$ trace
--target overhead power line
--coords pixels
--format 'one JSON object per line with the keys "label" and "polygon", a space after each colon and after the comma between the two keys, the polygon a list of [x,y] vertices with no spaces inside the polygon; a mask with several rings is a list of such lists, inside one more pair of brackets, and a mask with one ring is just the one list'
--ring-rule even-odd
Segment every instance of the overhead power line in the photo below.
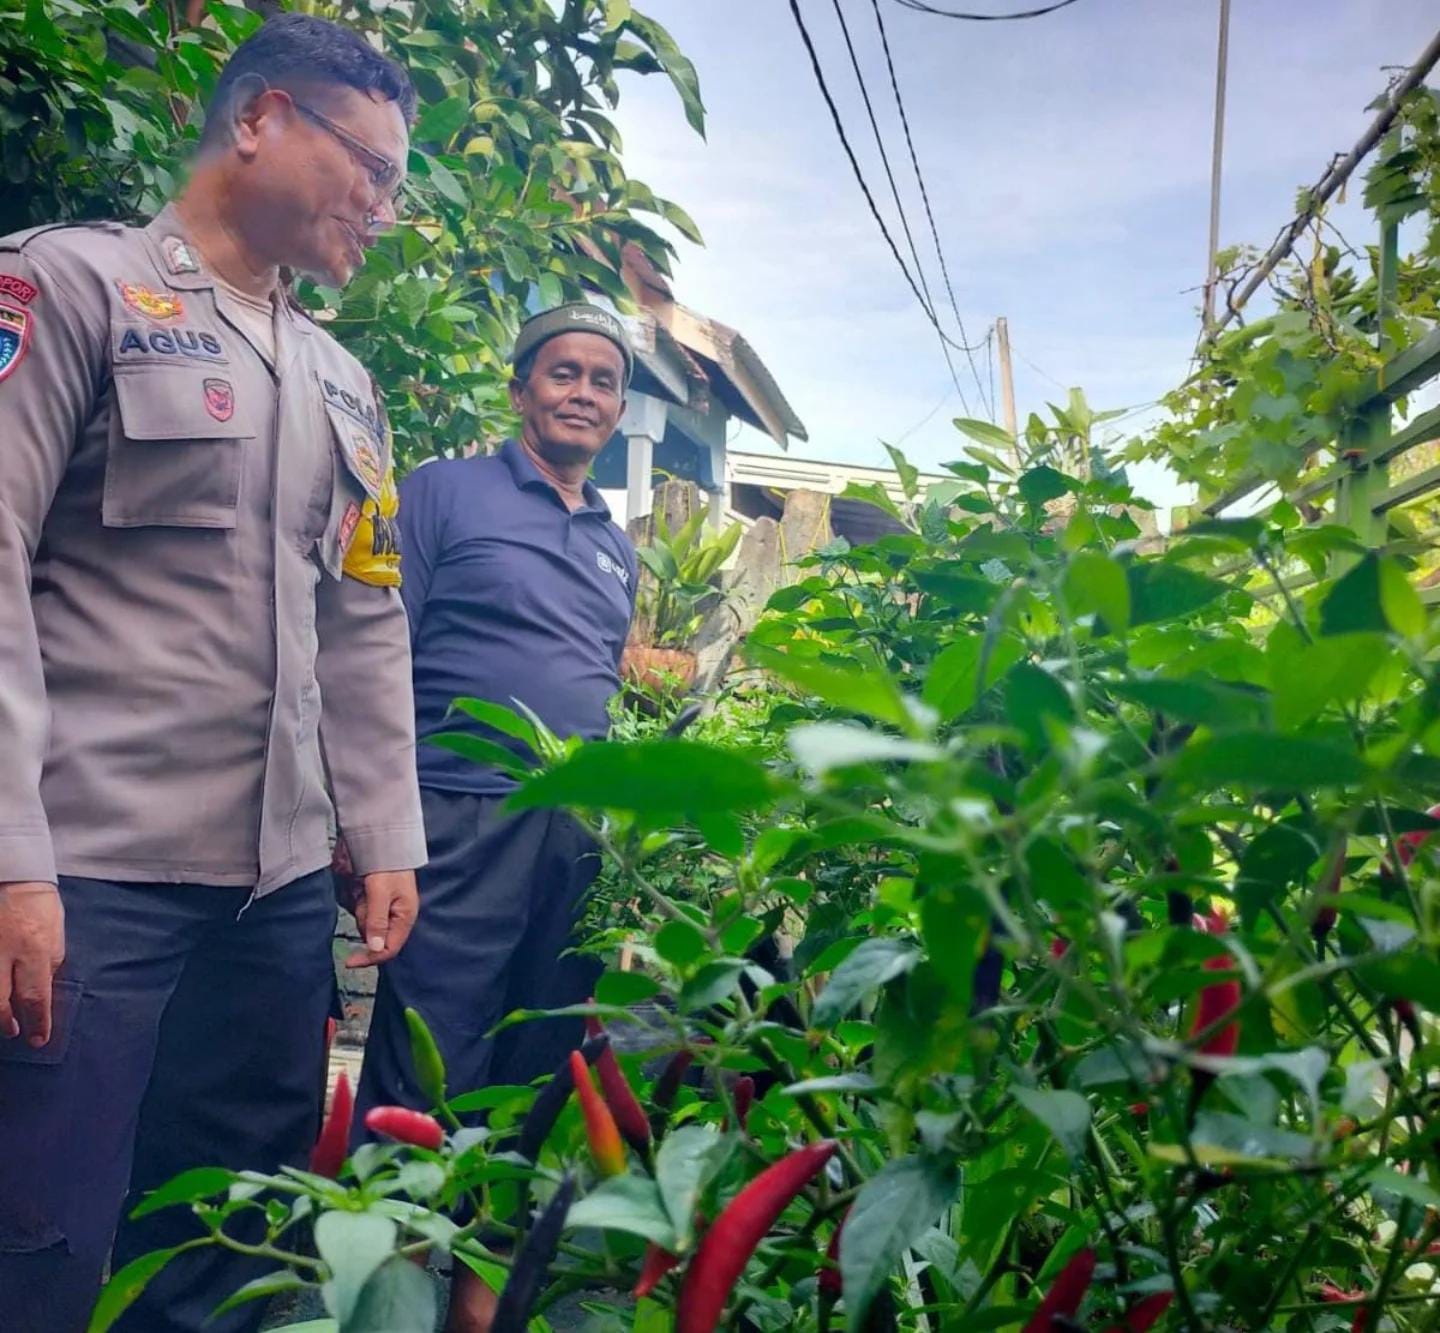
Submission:
{"label": "overhead power line", "polygon": [[973,354],[982,344],[970,344],[954,293],[928,192],[920,166],[891,51],[879,1],[871,0],[885,58],[886,64],[910,159],[921,197],[950,306],[959,330],[961,342],[983,404],[993,421],[995,413],[995,399],[992,385],[988,401]]}
{"label": "overhead power line", "polygon": [[1001,14],[982,14],[944,9],[921,0],[895,0],[903,7],[919,12],[952,19],[979,22],[995,22],[1014,21],[1039,18],[1076,3],[1076,0],[1060,0],[1044,7],[1023,11]]}
{"label": "overhead power line", "polygon": [[973,352],[949,337],[940,325],[934,311],[925,298],[906,264],[869,188],[845,129],[819,60],[813,40],[800,12],[798,0],[789,0],[789,7],[811,65],[813,75],[855,179],[860,188],[872,216],[917,302],[945,344]]}
{"label": "overhead power line", "polygon": [[845,17],[839,0],[831,0],[858,87],[909,252],[927,316],[939,334],[944,359],[967,416],[970,411],[956,374],[947,339],[935,315],[935,305],[919,256],[870,96]]}

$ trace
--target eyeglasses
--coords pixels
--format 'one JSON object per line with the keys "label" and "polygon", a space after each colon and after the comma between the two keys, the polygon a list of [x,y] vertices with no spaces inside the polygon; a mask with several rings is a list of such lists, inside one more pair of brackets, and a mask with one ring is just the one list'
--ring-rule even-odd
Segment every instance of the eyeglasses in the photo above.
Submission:
{"label": "eyeglasses", "polygon": [[348,149],[368,174],[381,202],[388,202],[394,199],[404,179],[404,171],[401,166],[371,147],[340,124],[292,96],[291,100],[297,111],[329,133]]}

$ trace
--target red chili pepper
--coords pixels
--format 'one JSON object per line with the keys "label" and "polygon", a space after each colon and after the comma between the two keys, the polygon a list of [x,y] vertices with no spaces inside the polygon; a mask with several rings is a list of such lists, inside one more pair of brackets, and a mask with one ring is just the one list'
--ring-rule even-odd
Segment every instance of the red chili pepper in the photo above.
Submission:
{"label": "red chili pepper", "polygon": [[837,1300],[843,1295],[843,1276],[839,1264],[843,1230],[849,1215],[848,1209],[833,1232],[826,1253],[826,1261],[819,1273],[817,1281],[818,1289],[821,1295],[832,1302]]}
{"label": "red chili pepper", "polygon": [[583,1056],[578,1050],[570,1053],[570,1067],[585,1124],[587,1138],[592,1159],[602,1176],[608,1177],[624,1173],[626,1166],[624,1146],[614,1117],[593,1085]]}
{"label": "red chili pepper", "polygon": [[1396,1016],[1406,1028],[1416,1046],[1422,1045],[1422,1034],[1417,1014],[1413,1002],[1406,998],[1395,998],[1390,1003],[1392,1009]]}
{"label": "red chili pepper", "polygon": [[647,1245],[639,1277],[633,1291],[633,1296],[638,1300],[650,1295],[665,1276],[679,1264],[679,1258],[652,1242]]}
{"label": "red chili pepper", "polygon": [[1342,840],[1332,862],[1317,889],[1319,904],[1311,923],[1311,934],[1318,944],[1323,944],[1336,922],[1338,914],[1336,904],[1345,864],[1346,843]]}
{"label": "red chili pepper", "polygon": [[1318,1291],[1322,1301],[1328,1303],[1342,1303],[1349,1304],[1356,1301],[1362,1301],[1355,1309],[1351,1327],[1352,1333],[1364,1333],[1367,1319],[1368,1307],[1363,1301],[1365,1294],[1362,1290],[1346,1291],[1327,1281]]}
{"label": "red chili pepper", "polygon": [[[622,1136],[642,1156],[649,1147],[651,1136],[649,1123],[624,1074],[619,1065],[611,1044],[607,1044],[599,1055],[596,1064],[602,1092]],[[587,1016],[586,1023],[588,1037],[594,1038],[605,1034],[605,1029],[598,1018]]]}
{"label": "red chili pepper", "polygon": [[1057,936],[1052,938],[1049,947],[1050,957],[1055,960],[1063,958],[1069,947],[1069,941],[1063,937]]}
{"label": "red chili pepper", "polygon": [[1150,1105],[1148,1101],[1137,1101],[1129,1104],[1127,1108],[1128,1113],[1135,1119],[1147,1119],[1150,1112]]}
{"label": "red chili pepper", "polygon": [[311,1154],[309,1168],[312,1173],[332,1179],[337,1178],[347,1156],[353,1113],[353,1098],[346,1071],[342,1069],[337,1078],[329,1111]]}
{"label": "red chili pepper", "polygon": [[434,1151],[442,1146],[445,1132],[439,1122],[427,1114],[401,1106],[378,1106],[368,1111],[365,1117],[366,1128],[404,1143]]}
{"label": "red chili pepper", "polygon": [[662,1110],[666,1109],[672,1104],[685,1075],[694,1059],[694,1052],[688,1049],[681,1049],[674,1053],[657,1078],[651,1092],[651,1101],[654,1106]]}
{"label": "red chili pepper", "polygon": [[711,1333],[717,1327],[726,1303],[753,1252],[785,1208],[830,1159],[839,1145],[824,1139],[801,1148],[774,1163],[739,1192],[704,1235],[688,1267],[677,1303],[676,1333]]}
{"label": "red chili pepper", "polygon": [[1055,1316],[1073,1316],[1077,1311],[1093,1279],[1097,1259],[1093,1249],[1085,1248],[1076,1253],[1057,1277],[1034,1314],[1024,1327],[1023,1333],[1052,1333]]}
{"label": "red chili pepper", "polygon": [[1121,1323],[1110,1326],[1104,1333],[1146,1333],[1158,1320],[1174,1299],[1174,1292],[1164,1292],[1152,1295],[1143,1299],[1130,1309],[1123,1318]]}
{"label": "red chili pepper", "polygon": [[[1201,992],[1194,1021],[1191,1028],[1191,1036],[1212,1026],[1237,1009],[1242,998],[1239,979],[1229,978],[1204,987]],[[1238,1046],[1240,1031],[1238,1022],[1233,1022],[1216,1029],[1199,1047],[1202,1054],[1227,1057],[1233,1055]],[[1230,957],[1222,954],[1207,959],[1203,966],[1206,971],[1227,971],[1234,965]],[[1204,927],[1211,934],[1223,934],[1227,927],[1225,918],[1214,912],[1207,920]]]}
{"label": "red chili pepper", "polygon": [[755,1086],[754,1079],[747,1075],[743,1075],[736,1079],[732,1092],[736,1118],[739,1130],[742,1134],[746,1133],[750,1110],[754,1100]]}

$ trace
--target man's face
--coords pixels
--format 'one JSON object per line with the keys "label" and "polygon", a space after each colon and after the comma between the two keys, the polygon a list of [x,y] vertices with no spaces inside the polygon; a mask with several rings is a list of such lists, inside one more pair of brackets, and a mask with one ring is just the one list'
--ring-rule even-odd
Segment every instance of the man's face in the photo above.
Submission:
{"label": "man's face", "polygon": [[233,197],[237,208],[247,216],[246,232],[258,237],[267,258],[336,288],[345,285],[359,269],[377,233],[395,221],[395,196],[407,159],[410,138],[398,104],[348,88],[327,89],[322,96],[272,91],[259,98],[239,126],[237,142],[243,164]]}
{"label": "man's face", "polygon": [[511,403],[522,417],[524,438],[547,459],[564,465],[593,459],[613,435],[624,409],[624,358],[610,339],[589,332],[572,332],[554,336],[541,344],[525,384],[510,382]]}

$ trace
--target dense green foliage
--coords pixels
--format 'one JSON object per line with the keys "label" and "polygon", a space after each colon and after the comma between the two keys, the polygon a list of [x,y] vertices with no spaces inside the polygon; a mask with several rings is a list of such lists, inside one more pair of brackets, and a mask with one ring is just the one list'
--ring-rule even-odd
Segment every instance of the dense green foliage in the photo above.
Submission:
{"label": "dense green foliage", "polygon": [[[1147,1292],[1174,1290],[1174,1328],[1347,1328],[1358,1306],[1331,1308],[1326,1284],[1377,1313],[1366,1328],[1423,1329],[1435,1310],[1427,1248],[1440,1237],[1436,1033],[1415,1011],[1440,1011],[1440,876],[1428,845],[1405,865],[1399,835],[1440,827],[1426,812],[1440,778],[1440,692],[1433,629],[1400,570],[1335,529],[1288,531],[1254,518],[1194,530],[1163,555],[1138,555],[1121,485],[1077,482],[1045,466],[1006,478],[992,462],[960,461],[945,487],[906,513],[908,531],[863,549],[825,549],[749,637],[755,676],[691,737],[562,744],[491,705],[470,709],[529,739],[541,762],[516,804],[569,806],[590,822],[615,867],[607,890],[638,963],[601,979],[598,1010],[616,1030],[645,1003],[661,1050],[691,1049],[705,1081],[681,1090],[655,1156],[610,1179],[591,1173],[575,1108],[562,1114],[533,1172],[512,1152],[532,1091],[501,1087],[456,1097],[442,1114],[490,1111],[487,1127],[456,1129],[442,1151],[367,1147],[338,1184],[292,1173],[271,1182],[271,1243],[284,1252],[301,1229],[368,1238],[367,1263],[332,1271],[330,1308],[402,1278],[382,1261],[395,1248],[435,1241],[501,1281],[508,1262],[442,1216],[444,1204],[473,1192],[485,1219],[520,1225],[515,1178],[543,1197],[564,1168],[582,1180],[549,1295],[585,1287],[611,1327],[665,1328],[676,1278],[632,1309],[624,1299],[647,1240],[686,1253],[698,1213],[711,1219],[742,1181],[806,1136],[838,1136],[841,1168],[789,1208],[734,1297],[760,1329],[818,1328],[816,1277],[828,1237],[847,1207],[840,1316],[858,1331],[877,1300],[903,1327],[1002,1328],[1022,1323],[1059,1267],[1083,1245],[1098,1249],[1102,1273],[1081,1313],[1085,1327],[1103,1328]],[[1295,600],[1259,639],[1246,626],[1251,596],[1217,568],[1317,549],[1354,552],[1349,570]],[[247,1185],[208,1175],[177,1188],[213,1226],[257,1203]],[[1237,982],[1238,1050],[1206,1055],[1216,1024],[1194,1028],[1200,991]],[[735,1132],[729,1090],[740,1073],[761,1083],[746,1134]],[[653,1066],[621,1058],[645,1103]],[[1205,910],[1232,918],[1224,935],[1193,927]],[[1063,528],[1048,513],[1064,496],[1075,506]]]}
{"label": "dense green foliage", "polygon": [[[694,70],[662,27],[621,0],[417,0],[399,5],[356,0],[281,6],[256,3],[254,9],[298,7],[363,28],[408,66],[421,98],[399,228],[386,237],[346,292],[303,290],[302,297],[370,370],[384,391],[402,462],[456,452],[509,429],[504,362],[525,302],[534,293],[546,305],[579,295],[584,285],[625,300],[618,274],[620,247],[633,240],[663,269],[671,247],[642,218],[663,219],[698,241],[686,213],[624,174],[619,135],[608,113],[618,101],[620,75],[664,72],[673,82],[692,126],[702,131],[704,114]],[[203,121],[203,105],[226,56],[261,20],[250,8],[209,0],[202,26],[190,27],[175,5],[136,0],[0,0],[0,232],[71,219],[145,220],[176,192]]]}

